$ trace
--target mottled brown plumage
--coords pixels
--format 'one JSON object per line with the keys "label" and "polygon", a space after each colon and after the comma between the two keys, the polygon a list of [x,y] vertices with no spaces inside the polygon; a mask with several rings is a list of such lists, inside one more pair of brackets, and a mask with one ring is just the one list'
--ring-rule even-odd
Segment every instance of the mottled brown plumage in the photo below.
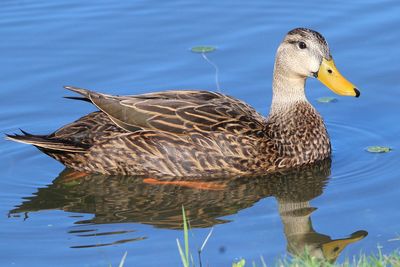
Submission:
{"label": "mottled brown plumage", "polygon": [[[81,171],[111,174],[164,176],[243,175],[274,171],[278,168],[292,167],[324,159],[329,156],[329,142],[321,118],[308,103],[298,103],[281,116],[272,116],[267,120],[246,104],[238,100],[221,94],[202,91],[175,91],[127,97],[115,97],[70,87],[66,88],[82,94],[93,102],[101,111],[92,113],[74,122],[43,138],[47,140],[60,140],[65,147],[35,143],[41,150],[70,167]],[[29,138],[29,134],[21,137]]]}
{"label": "mottled brown plumage", "polygon": [[[270,115],[266,119],[247,104],[235,98],[219,93],[204,91],[169,91],[132,96],[112,96],[74,87],[65,87],[83,96],[78,98],[93,103],[100,111],[92,113],[64,127],[49,135],[41,136],[27,134],[8,136],[12,140],[35,145],[44,152],[69,167],[79,171],[120,175],[146,175],[162,177],[234,176],[251,175],[275,171],[308,164],[328,158],[331,151],[329,138],[322,119],[318,113],[308,102],[304,93],[304,85],[306,77],[315,75],[314,65],[321,64],[322,58],[330,56],[327,44],[322,36],[311,30],[297,29],[289,33],[278,50],[274,71],[273,98]],[[302,64],[287,65],[294,54],[304,58]],[[310,51],[301,51],[296,44],[303,41],[308,43]]]}

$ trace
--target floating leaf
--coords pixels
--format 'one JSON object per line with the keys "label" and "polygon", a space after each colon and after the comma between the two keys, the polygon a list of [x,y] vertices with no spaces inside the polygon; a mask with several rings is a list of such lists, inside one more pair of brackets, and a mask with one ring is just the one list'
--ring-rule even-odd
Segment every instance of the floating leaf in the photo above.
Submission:
{"label": "floating leaf", "polygon": [[318,102],[323,103],[333,103],[338,101],[337,98],[333,97],[321,97],[317,99]]}
{"label": "floating leaf", "polygon": [[195,53],[208,53],[212,52],[216,50],[216,48],[211,46],[196,46],[191,48],[191,51]]}
{"label": "floating leaf", "polygon": [[390,147],[380,146],[370,146],[366,148],[367,151],[371,153],[387,153],[391,151],[392,149]]}

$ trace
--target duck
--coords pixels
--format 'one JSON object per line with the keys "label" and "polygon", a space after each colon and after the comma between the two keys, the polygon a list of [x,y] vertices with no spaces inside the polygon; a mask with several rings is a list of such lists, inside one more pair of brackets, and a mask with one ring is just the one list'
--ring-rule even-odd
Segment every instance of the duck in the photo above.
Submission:
{"label": "duck", "polygon": [[86,101],[96,106],[98,110],[62,127],[51,134],[37,135],[21,130],[22,134],[9,134],[5,137],[10,140],[33,145],[46,154],[77,172],[116,175],[159,177],[237,177],[270,173],[315,163],[330,158],[332,152],[330,139],[322,117],[307,99],[305,92],[305,83],[308,78],[315,78],[338,95],[360,97],[360,90],[341,75],[336,67],[327,42],[323,36],[316,31],[305,28],[295,28],[287,33],[277,50],[275,58],[272,87],[272,101],[269,114],[266,118],[243,101],[219,92],[200,90],[172,90],[135,95],[122,96],[105,94],[86,89],[70,86],[65,88],[80,95],[67,98]]}

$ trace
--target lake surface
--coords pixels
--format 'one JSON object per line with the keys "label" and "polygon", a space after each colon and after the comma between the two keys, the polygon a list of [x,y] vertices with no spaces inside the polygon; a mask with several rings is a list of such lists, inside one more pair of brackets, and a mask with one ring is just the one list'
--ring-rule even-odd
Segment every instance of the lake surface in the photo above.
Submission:
{"label": "lake surface", "polygon": [[[218,50],[206,55],[219,67],[219,82],[222,92],[244,100],[263,114],[268,114],[271,97],[272,70],[276,48],[288,30],[300,26],[315,29],[326,37],[338,67],[345,76],[360,88],[361,98],[336,97],[339,101],[332,103],[319,103],[316,98],[335,95],[316,80],[307,81],[307,96],[324,118],[333,144],[333,160],[288,174],[221,182],[219,190],[202,190],[172,185],[150,185],[129,177],[108,177],[92,175],[79,180],[70,180],[62,165],[30,146],[0,140],[0,266],[117,266],[124,252],[129,252],[125,266],[181,266],[175,238],[183,239],[181,205],[185,205],[193,229],[190,235],[193,257],[212,227],[213,233],[203,252],[202,261],[210,266],[229,266],[234,259],[242,258],[259,263],[261,255],[270,263],[307,245],[317,249],[335,240],[350,237],[360,240],[349,245],[341,252],[338,261],[365,252],[376,252],[379,245],[385,253],[400,247],[399,234],[400,169],[399,82],[400,58],[400,4],[396,1],[308,1],[304,3],[257,1],[220,1],[216,2],[184,1],[28,1],[2,1],[0,8],[0,74],[2,86],[0,92],[0,133],[17,132],[19,128],[35,133],[48,133],[94,110],[90,104],[61,98],[71,94],[63,89],[62,85],[74,85],[111,94],[134,94],[167,89],[216,89],[214,68],[201,55],[190,52],[191,46],[212,45]],[[394,148],[389,154],[374,154],[364,151],[369,145],[382,145]]]}

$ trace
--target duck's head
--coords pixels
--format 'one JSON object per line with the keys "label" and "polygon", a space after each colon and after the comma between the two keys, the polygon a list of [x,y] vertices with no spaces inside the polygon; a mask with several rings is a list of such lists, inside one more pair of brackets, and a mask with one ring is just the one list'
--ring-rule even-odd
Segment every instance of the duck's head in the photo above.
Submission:
{"label": "duck's head", "polygon": [[359,90],[351,83],[342,76],[337,69],[330,53],[329,47],[324,37],[319,32],[304,28],[297,28],[292,30],[288,33],[279,47],[276,57],[275,69],[278,67],[281,73],[290,79],[305,79],[308,77],[314,77],[321,81],[326,86],[334,92],[340,95],[353,96],[358,97],[360,94]]}

